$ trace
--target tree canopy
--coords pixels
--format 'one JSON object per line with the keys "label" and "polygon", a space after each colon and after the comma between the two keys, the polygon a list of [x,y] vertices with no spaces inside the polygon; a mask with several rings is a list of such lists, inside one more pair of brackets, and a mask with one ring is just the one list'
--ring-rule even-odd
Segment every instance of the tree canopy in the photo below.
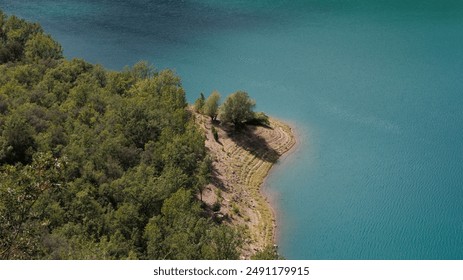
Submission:
{"label": "tree canopy", "polygon": [[234,123],[235,127],[239,127],[243,125],[254,118],[254,113],[255,101],[251,99],[247,93],[242,91],[238,91],[228,96],[225,101],[220,108],[219,119],[223,122],[228,123]]}
{"label": "tree canopy", "polygon": [[[228,96],[223,104],[219,106],[220,94],[215,91],[205,100],[204,95],[201,93],[199,98],[195,101],[193,109],[198,113],[206,115],[210,117],[212,122],[216,120],[217,116],[222,124],[233,124],[237,130],[241,128],[245,125],[256,125],[270,127],[270,122],[269,118],[264,112],[254,112],[255,101],[249,97],[248,93],[242,91],[238,91]],[[214,127],[212,127],[212,131],[217,142],[218,138],[216,132],[214,133]]]}
{"label": "tree canopy", "polygon": [[205,97],[203,93],[201,92],[199,97],[196,100],[194,104],[194,109],[197,113],[201,113],[203,112],[203,108],[205,103]]}
{"label": "tree canopy", "polygon": [[211,93],[211,94],[205,101],[204,106],[203,104],[202,111],[203,113],[211,118],[211,120],[215,120],[218,114],[220,95],[217,91],[215,91]]}
{"label": "tree canopy", "polygon": [[68,60],[63,58],[60,45],[44,32],[38,24],[32,24],[13,16],[9,17],[0,12],[0,259],[219,259],[238,258],[242,239],[237,231],[224,224],[218,225],[205,215],[195,194],[209,181],[210,165],[204,144],[204,136],[195,125],[189,112],[180,79],[170,70],[157,71],[145,61],[116,73],[78,59]]}

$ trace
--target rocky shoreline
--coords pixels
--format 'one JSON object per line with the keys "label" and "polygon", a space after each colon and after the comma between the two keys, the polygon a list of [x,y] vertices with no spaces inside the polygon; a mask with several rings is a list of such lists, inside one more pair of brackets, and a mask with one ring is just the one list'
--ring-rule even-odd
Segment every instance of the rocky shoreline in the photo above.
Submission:
{"label": "rocky shoreline", "polygon": [[[283,154],[287,153],[296,144],[296,138],[292,128],[283,122],[270,117],[270,126],[266,127],[260,126],[248,126],[240,132],[235,132],[232,127],[221,126],[217,123],[212,123],[208,117],[196,114],[196,121],[206,134],[206,146],[213,160],[213,173],[212,182],[202,191],[202,200],[214,211],[214,215],[234,226],[243,228],[247,236],[242,255],[242,259],[247,259],[257,251],[275,243],[275,231],[276,225],[275,214],[268,200],[261,191],[262,186],[271,168]],[[217,131],[218,141],[215,140],[212,131],[212,127]]]}

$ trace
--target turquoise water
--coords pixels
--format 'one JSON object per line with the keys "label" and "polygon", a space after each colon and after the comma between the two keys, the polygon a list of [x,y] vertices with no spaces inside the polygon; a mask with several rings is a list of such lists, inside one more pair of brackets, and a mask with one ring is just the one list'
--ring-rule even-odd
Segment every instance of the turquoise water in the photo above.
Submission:
{"label": "turquoise water", "polygon": [[63,44],[66,57],[81,57],[115,70],[142,59],[148,60],[159,68],[174,68],[182,78],[189,100],[193,101],[202,90],[207,94],[217,88],[223,95],[243,89],[257,100],[258,109],[293,123],[300,137],[297,152],[286,158],[274,169],[268,181],[268,189],[277,196],[279,238],[278,245],[287,259],[463,259],[463,1],[446,0],[391,0],[229,1],[71,1],[0,1],[0,7],[6,11],[39,22]]}

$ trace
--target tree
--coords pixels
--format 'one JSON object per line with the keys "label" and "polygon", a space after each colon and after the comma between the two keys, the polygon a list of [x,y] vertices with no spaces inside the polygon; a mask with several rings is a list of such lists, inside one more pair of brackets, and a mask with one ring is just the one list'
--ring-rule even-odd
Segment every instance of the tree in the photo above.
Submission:
{"label": "tree", "polygon": [[256,125],[260,126],[264,126],[268,127],[270,126],[270,122],[269,118],[265,113],[261,112],[257,112],[256,114],[255,112],[253,118],[247,121],[246,120],[246,124]]}
{"label": "tree", "polygon": [[219,102],[220,98],[220,94],[216,91],[213,91],[210,96],[207,98],[203,107],[203,113],[211,118],[211,120],[215,120],[218,114]]}
{"label": "tree", "polygon": [[255,106],[255,101],[250,98],[247,93],[242,91],[238,91],[228,96],[224,103],[220,108],[219,119],[224,123],[233,123],[236,129],[242,126],[246,122],[254,118],[254,114],[253,109]]}
{"label": "tree", "polygon": [[202,113],[203,108],[205,103],[205,98],[203,93],[201,91],[200,96],[198,99],[197,98],[194,104],[194,110],[198,113]]}
{"label": "tree", "polygon": [[24,50],[26,42],[34,35],[38,33],[43,33],[43,31],[38,24],[29,23],[24,20],[14,16],[7,17],[2,13],[0,16],[0,63],[18,61],[22,59],[24,55]]}
{"label": "tree", "polygon": [[205,246],[202,247],[202,254],[205,259],[216,260],[231,260],[239,258],[239,250],[242,246],[244,238],[243,234],[244,230],[243,228],[233,228],[226,226],[223,225],[219,226],[213,227],[207,232]]}
{"label": "tree", "polygon": [[173,194],[170,198],[166,199],[162,207],[161,215],[153,217],[146,226],[144,235],[147,242],[147,256],[151,259],[197,259],[201,258],[201,246],[203,245],[202,238],[205,234],[204,232],[207,228],[207,224],[204,218],[199,217],[201,210],[199,204],[193,198],[191,191],[182,189]]}
{"label": "tree", "polygon": [[258,251],[252,256],[251,257],[252,260],[283,260],[284,258],[278,253],[277,248],[276,246],[269,245],[260,251]]}
{"label": "tree", "polygon": [[[238,258],[242,241],[238,230],[233,230],[226,224],[217,224],[202,207],[198,197],[211,178],[211,160],[204,145],[205,139],[187,108],[185,93],[179,77],[170,69],[158,72],[144,61],[120,72],[111,72],[80,59],[67,60],[62,57],[61,47],[36,24],[30,24],[15,17],[6,17],[0,10],[0,259],[132,259],[136,258],[203,259]],[[219,93],[213,92],[208,100],[210,118],[217,117]]]}
{"label": "tree", "polygon": [[48,197],[47,193],[53,192],[61,188],[64,182],[63,173],[64,175],[65,162],[52,157],[51,153],[36,153],[31,165],[24,166],[20,165],[12,166],[3,166],[0,171],[0,259],[29,259],[40,254],[42,245],[40,234],[50,219],[46,217],[51,211],[42,211],[40,205],[50,205],[50,200],[47,204],[39,202],[43,197]]}
{"label": "tree", "polygon": [[36,144],[33,136],[35,132],[24,117],[18,114],[13,114],[8,118],[6,120],[3,129],[2,137],[0,139],[0,163],[7,163],[11,164],[22,163],[27,163],[31,160]]}
{"label": "tree", "polygon": [[48,35],[42,34],[43,33],[38,33],[27,41],[25,45],[25,55],[28,60],[32,62],[36,62],[43,61],[47,62],[51,60],[62,59],[62,50],[61,46]]}
{"label": "tree", "polygon": [[139,61],[130,70],[133,76],[138,79],[148,79],[154,76],[156,72],[156,71],[153,65],[151,65],[146,61]]}

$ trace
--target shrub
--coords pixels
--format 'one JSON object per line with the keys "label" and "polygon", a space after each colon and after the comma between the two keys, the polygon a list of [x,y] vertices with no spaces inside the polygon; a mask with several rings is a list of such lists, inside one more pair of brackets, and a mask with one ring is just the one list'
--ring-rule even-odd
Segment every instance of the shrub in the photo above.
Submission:
{"label": "shrub", "polygon": [[219,140],[218,132],[217,131],[215,127],[213,125],[211,128],[211,131],[216,142],[220,141]]}

